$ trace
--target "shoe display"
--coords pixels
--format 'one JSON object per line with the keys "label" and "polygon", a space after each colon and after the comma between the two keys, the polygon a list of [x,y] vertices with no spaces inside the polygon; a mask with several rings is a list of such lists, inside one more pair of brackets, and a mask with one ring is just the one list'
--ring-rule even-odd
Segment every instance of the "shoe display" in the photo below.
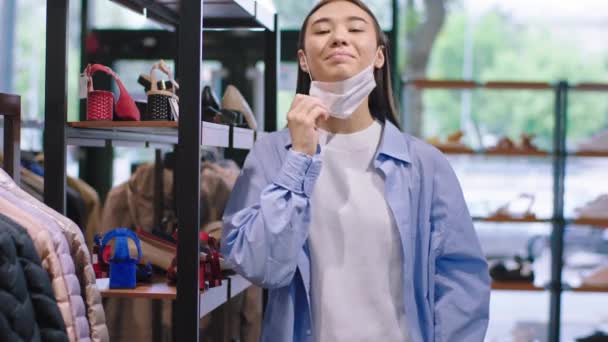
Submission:
{"label": "shoe display", "polygon": [[221,108],[224,109],[241,113],[244,117],[249,129],[257,130],[257,123],[254,115],[249,105],[240,92],[235,86],[229,84],[225,90],[221,103]]}
{"label": "shoe display", "polygon": [[585,204],[583,207],[574,208],[578,218],[608,219],[608,194],[602,194],[593,200]]}
{"label": "shoe display", "polygon": [[[111,289],[120,288],[136,288],[136,264],[142,259],[142,253],[138,237],[134,232],[126,228],[117,228],[105,234],[102,243],[102,251],[111,240],[115,239],[114,253],[109,260],[110,266],[110,277],[109,286]],[[128,246],[128,239],[132,239],[137,247],[137,258],[131,258]]]}
{"label": "shoe display", "polygon": [[[128,92],[120,79],[116,73],[108,67],[100,64],[88,64],[83,74],[87,81],[87,120],[112,120],[114,112],[118,120],[140,121],[140,112],[133,99]],[[115,81],[119,89],[120,93],[118,100],[114,104],[114,94],[110,91],[93,89],[92,75],[99,71],[105,72],[110,75]]]}
{"label": "shoe display", "polygon": [[464,136],[464,132],[460,130],[448,135],[446,141],[444,142],[438,137],[432,137],[425,140],[440,150],[447,153],[454,152],[473,152],[473,150],[461,141]]}
{"label": "shoe display", "polygon": [[604,265],[596,268],[590,272],[582,278],[582,286],[603,287],[608,289],[608,266]]}
{"label": "shoe display", "polygon": [[202,120],[204,121],[216,123],[221,123],[220,105],[216,95],[213,92],[209,86],[205,86],[202,91],[201,100],[201,106]]}
{"label": "shoe display", "polygon": [[[179,99],[176,94],[176,90],[179,89],[179,85],[175,81],[171,71],[165,62],[162,60],[153,65],[150,71],[150,77],[151,86],[150,90],[146,92],[147,98],[147,109],[143,118],[143,120],[150,121],[177,121],[179,118]],[[167,81],[157,82],[154,71],[159,70],[168,77]],[[166,86],[168,84],[173,84],[169,90]],[[157,88],[160,82],[161,88]]]}
{"label": "shoe display", "polygon": [[531,262],[522,258],[523,257],[517,255],[511,260],[507,260],[499,261],[490,266],[490,275],[495,281],[506,282],[533,282],[534,278],[534,275]]}
{"label": "shoe display", "polygon": [[608,129],[598,133],[594,135],[588,139],[579,143],[577,147],[579,151],[607,152],[608,152]]}
{"label": "shoe display", "polygon": [[596,331],[591,335],[584,337],[578,338],[577,337],[576,342],[608,342],[608,334],[605,333],[601,331]]}
{"label": "shoe display", "polygon": [[521,138],[520,147],[519,145],[520,150],[527,152],[539,152],[540,150],[533,142],[535,135],[523,133],[522,135],[521,133]]}
{"label": "shoe display", "polygon": [[515,144],[510,138],[506,137],[501,137],[495,146],[487,148],[488,153],[489,152],[511,152],[515,150],[517,150]]}
{"label": "shoe display", "polygon": [[527,193],[522,193],[510,201],[501,206],[489,216],[489,218],[498,219],[535,219],[536,215],[532,212],[532,208],[534,204],[535,200],[535,195]]}
{"label": "shoe display", "polygon": [[[138,78],[137,82],[144,87],[145,92],[147,92],[151,90],[151,79],[149,75],[145,74],[140,74]],[[167,82],[163,80],[159,80],[158,82],[157,80],[157,88],[160,89],[172,90],[173,88],[173,83],[171,82]]]}

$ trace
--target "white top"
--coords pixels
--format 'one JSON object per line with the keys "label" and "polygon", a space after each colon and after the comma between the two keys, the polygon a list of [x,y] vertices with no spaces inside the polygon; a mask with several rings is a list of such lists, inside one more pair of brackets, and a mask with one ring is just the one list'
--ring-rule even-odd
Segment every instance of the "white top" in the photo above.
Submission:
{"label": "white top", "polygon": [[366,341],[400,342],[408,341],[404,308],[403,291],[402,252],[398,229],[384,196],[384,181],[373,165],[373,160],[381,138],[382,125],[375,120],[370,127],[352,134],[332,134],[322,131],[320,139],[322,166],[321,172],[315,184],[311,199],[312,218],[309,237],[311,258],[311,292],[314,342]]}

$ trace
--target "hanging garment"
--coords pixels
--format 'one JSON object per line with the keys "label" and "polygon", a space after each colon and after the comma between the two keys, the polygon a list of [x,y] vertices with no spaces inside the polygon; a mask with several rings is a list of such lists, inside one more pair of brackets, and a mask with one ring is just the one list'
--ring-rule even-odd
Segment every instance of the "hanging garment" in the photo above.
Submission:
{"label": "hanging garment", "polygon": [[[84,228],[84,224],[87,218],[87,214],[84,201],[80,193],[68,185],[66,188],[66,216],[69,218],[79,226]],[[44,182],[44,178],[36,174],[25,168],[21,168],[20,172],[21,176],[21,182],[20,187],[37,200],[37,202],[43,202]]]}
{"label": "hanging garment", "polygon": [[[37,208],[46,214],[58,225],[67,241],[70,248],[70,254],[76,267],[76,274],[81,288],[80,288],[86,307],[86,314],[88,321],[91,340],[94,342],[105,342],[109,341],[109,337],[106,324],[105,314],[101,300],[101,296],[96,285],[96,279],[91,260],[90,254],[85,242],[84,237],[79,227],[69,219],[41,203],[34,202]],[[27,194],[21,193],[23,195],[22,199],[28,201]]]}
{"label": "hanging garment", "polygon": [[67,182],[68,186],[76,190],[80,194],[85,206],[86,216],[86,221],[84,224],[84,235],[86,244],[91,251],[94,244],[93,240],[95,233],[99,231],[101,222],[101,204],[97,191],[81,179],[71,177],[67,177]]}
{"label": "hanging garment", "polygon": [[40,341],[40,332],[37,324],[33,306],[23,268],[20,262],[15,242],[11,233],[5,227],[1,227],[5,229],[0,229],[0,303],[0,340],[5,341]]}
{"label": "hanging garment", "polygon": [[[10,236],[14,244],[15,250],[24,274],[27,285],[26,287],[21,286],[22,289],[26,288],[29,293],[34,312],[35,320],[34,324],[25,317],[13,317],[13,322],[24,322],[27,327],[39,329],[41,341],[51,342],[61,342],[68,341],[65,324],[60,313],[52,288],[48,275],[41,265],[41,261],[35,249],[33,242],[25,229],[4,215],[0,214],[0,248],[6,247],[4,243],[6,236]],[[2,276],[0,279],[9,279],[8,274],[1,270]],[[23,310],[12,310],[13,314],[23,314]],[[4,333],[0,333],[0,340],[11,341],[15,339],[3,339]],[[6,304],[6,308],[11,308],[6,300],[2,300],[2,304]],[[16,281],[10,284],[16,287],[20,286]],[[23,340],[29,340],[23,337]],[[1,269],[5,264],[0,267]]]}
{"label": "hanging garment", "polygon": [[68,244],[69,248],[69,252],[75,266],[75,272],[80,288],[80,292],[86,306],[86,317],[88,320],[88,330],[92,341],[97,342],[102,342],[109,341],[109,337],[105,321],[105,314],[101,300],[101,296],[96,285],[96,280],[89,251],[87,247],[82,233],[80,229],[76,224],[66,217],[58,213],[42,203],[36,201],[23,191],[17,190],[14,193],[19,199],[28,203],[44,214],[44,216],[57,226],[60,230]]}
{"label": "hanging garment", "polygon": [[[49,218],[46,214],[35,207],[34,203],[40,203],[28,196],[24,191],[20,189],[4,171],[0,169],[0,203],[4,209],[3,213],[24,227],[34,242],[38,253],[43,261],[43,265],[52,279],[54,292],[65,323],[70,341],[90,341],[88,321],[85,312],[85,308],[80,289],[80,285],[75,273],[75,269],[67,241],[58,225]],[[24,201],[25,196],[30,199]]]}
{"label": "hanging garment", "polygon": [[[101,230],[105,232],[118,227],[134,228],[139,227],[148,232],[152,231],[154,210],[154,164],[144,164],[139,167],[128,181],[112,189],[109,193],[103,208]],[[226,308],[220,308],[201,319],[200,341],[231,341],[234,336],[244,341],[258,341],[261,329],[262,311],[261,288],[250,288],[244,293],[227,303]],[[145,341],[152,340],[152,316],[154,305],[150,300],[128,300],[117,298],[106,298],[105,305],[108,327],[112,341]],[[238,165],[231,161],[221,161],[217,163],[203,162],[201,170],[201,226],[203,231],[206,223],[221,219],[227,199],[239,173]],[[163,181],[164,215],[171,215],[173,204],[173,171],[164,170]],[[162,341],[171,341],[171,317],[172,307],[170,301],[162,301],[162,325],[161,329]],[[221,318],[225,315],[231,317],[231,321],[240,322],[230,325],[243,328],[241,330],[227,331],[221,337],[213,334],[214,326],[228,322]],[[217,232],[218,227],[210,225],[220,236],[222,231]],[[226,314],[221,310],[227,310]]]}

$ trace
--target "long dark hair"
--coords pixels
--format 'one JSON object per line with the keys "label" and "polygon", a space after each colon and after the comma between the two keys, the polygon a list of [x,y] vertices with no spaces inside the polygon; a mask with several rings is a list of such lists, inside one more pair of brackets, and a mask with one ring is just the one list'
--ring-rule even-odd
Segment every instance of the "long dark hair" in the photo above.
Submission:
{"label": "long dark hair", "polygon": [[[369,108],[373,117],[384,123],[386,118],[400,129],[400,126],[397,120],[397,112],[393,95],[391,81],[391,74],[389,62],[388,39],[382,30],[376,17],[368,7],[361,0],[321,0],[308,14],[303,23],[299,34],[298,45],[298,49],[304,50],[304,41],[306,34],[307,26],[310,16],[323,6],[334,1],[347,1],[357,6],[366,12],[373,20],[376,32],[377,46],[382,46],[384,50],[385,61],[381,69],[374,68],[374,75],[376,83],[376,87],[369,96]],[[297,84],[296,93],[308,95],[311,81],[307,73],[298,65]]]}

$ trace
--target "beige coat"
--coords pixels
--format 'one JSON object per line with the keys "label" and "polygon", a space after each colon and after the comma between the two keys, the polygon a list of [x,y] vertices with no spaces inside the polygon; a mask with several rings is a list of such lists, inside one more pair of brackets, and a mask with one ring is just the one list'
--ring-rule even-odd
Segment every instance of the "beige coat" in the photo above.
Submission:
{"label": "beige coat", "polygon": [[[139,167],[128,181],[112,189],[107,196],[102,213],[101,227],[103,232],[120,227],[131,228],[138,227],[151,232],[153,220],[154,164],[146,164]],[[235,298],[230,302],[202,319],[200,324],[201,328],[201,341],[230,341],[235,337],[247,342],[259,341],[261,327],[261,289],[251,287],[243,294]],[[152,337],[152,321],[153,303],[149,300],[128,300],[117,298],[108,298],[104,300],[112,342],[150,341]],[[210,163],[203,163],[201,173],[202,178],[201,187],[201,218],[203,223],[220,220],[231,190],[239,174],[239,168],[234,164],[223,167]],[[165,214],[170,215],[173,199],[173,172],[165,170],[163,176]],[[171,302],[164,300],[162,304],[162,341],[170,341],[171,333]],[[221,338],[213,333],[214,327],[219,324],[225,324],[230,327]],[[221,231],[212,232],[221,236]]]}

